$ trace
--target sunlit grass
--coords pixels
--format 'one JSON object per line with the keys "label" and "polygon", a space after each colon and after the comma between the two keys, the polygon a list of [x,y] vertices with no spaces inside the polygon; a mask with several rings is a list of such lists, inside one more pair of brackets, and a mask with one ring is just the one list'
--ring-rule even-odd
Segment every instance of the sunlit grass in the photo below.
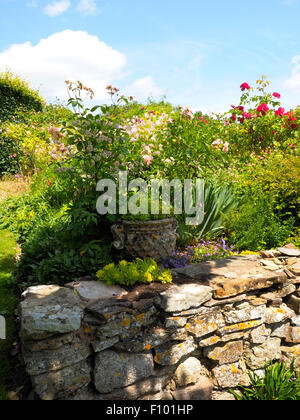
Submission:
{"label": "sunlit grass", "polygon": [[13,330],[13,318],[15,302],[14,289],[12,277],[12,273],[14,268],[15,242],[13,235],[9,232],[5,231],[0,231],[0,314],[6,318],[7,340],[0,340],[0,400],[5,400],[6,398],[5,383],[10,374],[10,366],[8,358],[8,355],[10,347]]}
{"label": "sunlit grass", "polygon": [[16,196],[17,196],[28,190],[30,183],[29,179],[24,177],[14,178],[16,177],[6,177],[0,180],[0,201],[4,200],[9,197]]}

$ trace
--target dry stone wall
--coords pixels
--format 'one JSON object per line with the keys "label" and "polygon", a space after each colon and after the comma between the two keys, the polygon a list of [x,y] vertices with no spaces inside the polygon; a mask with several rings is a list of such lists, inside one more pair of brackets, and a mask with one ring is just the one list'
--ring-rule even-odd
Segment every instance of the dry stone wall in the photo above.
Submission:
{"label": "dry stone wall", "polygon": [[140,286],[131,291],[125,291],[118,287],[107,287],[103,283],[85,279],[62,287],[54,286],[41,286],[29,288],[25,293],[21,306],[21,336],[24,361],[36,395],[43,400],[61,399],[78,400],[129,400],[144,399],[167,400],[203,400],[234,399],[228,391],[240,384],[245,385],[249,384],[247,369],[262,375],[266,361],[284,359],[291,361],[295,356],[296,366],[300,366],[300,289],[299,256],[294,249],[296,256],[292,257],[283,252],[276,255],[264,255],[263,261],[255,257],[235,257],[224,260],[185,267],[174,271],[174,283],[170,285],[153,284],[148,286]]}

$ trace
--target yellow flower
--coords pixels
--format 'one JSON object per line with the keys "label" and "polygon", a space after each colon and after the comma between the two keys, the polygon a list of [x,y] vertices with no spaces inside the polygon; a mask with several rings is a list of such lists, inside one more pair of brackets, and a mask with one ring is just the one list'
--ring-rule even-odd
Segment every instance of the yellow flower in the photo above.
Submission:
{"label": "yellow flower", "polygon": [[153,280],[153,279],[152,275],[148,272],[146,273],[144,274],[146,275],[144,275],[147,281],[147,282],[151,283]]}
{"label": "yellow flower", "polygon": [[110,264],[104,267],[103,270],[110,270],[114,268],[115,266],[113,262],[112,264]]}
{"label": "yellow flower", "polygon": [[99,270],[96,274],[97,278],[101,278],[102,277],[104,273],[103,274],[103,270]]}
{"label": "yellow flower", "polygon": [[126,266],[128,264],[127,261],[124,260],[120,262],[121,267],[122,266]]}

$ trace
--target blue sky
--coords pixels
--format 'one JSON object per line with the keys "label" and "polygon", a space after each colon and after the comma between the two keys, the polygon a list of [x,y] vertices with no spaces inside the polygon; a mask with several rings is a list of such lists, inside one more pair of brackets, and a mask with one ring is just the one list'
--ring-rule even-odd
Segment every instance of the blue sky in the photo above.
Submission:
{"label": "blue sky", "polygon": [[48,99],[65,96],[64,79],[80,80],[96,90],[96,98],[98,102],[106,101],[105,86],[109,82],[141,100],[152,94],[156,99],[164,95],[175,105],[189,106],[206,111],[222,111],[238,101],[240,93],[239,86],[245,81],[252,85],[264,73],[271,82],[271,90],[282,93],[282,102],[286,109],[300,104],[300,0],[253,0],[249,3],[238,0],[193,0],[187,1],[167,0],[0,0],[0,69],[8,67],[24,77]]}

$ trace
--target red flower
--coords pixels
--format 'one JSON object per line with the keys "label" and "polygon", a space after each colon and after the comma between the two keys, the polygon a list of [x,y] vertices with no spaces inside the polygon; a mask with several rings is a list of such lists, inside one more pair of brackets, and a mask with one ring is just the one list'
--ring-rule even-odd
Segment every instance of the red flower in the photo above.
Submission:
{"label": "red flower", "polygon": [[257,112],[261,113],[264,116],[269,110],[269,109],[266,103],[262,103],[261,105],[257,107]]}
{"label": "red flower", "polygon": [[251,89],[251,88],[248,83],[244,82],[246,83],[243,83],[240,87],[242,91],[247,90],[245,89],[249,90]]}
{"label": "red flower", "polygon": [[252,119],[252,115],[250,113],[246,112],[244,112],[243,117],[248,119]]}
{"label": "red flower", "polygon": [[281,95],[279,93],[275,92],[274,91],[273,96],[279,99],[281,98]]}
{"label": "red flower", "polygon": [[278,116],[282,117],[284,115],[285,111],[286,110],[282,107],[279,107],[278,110],[275,111],[275,115]]}

